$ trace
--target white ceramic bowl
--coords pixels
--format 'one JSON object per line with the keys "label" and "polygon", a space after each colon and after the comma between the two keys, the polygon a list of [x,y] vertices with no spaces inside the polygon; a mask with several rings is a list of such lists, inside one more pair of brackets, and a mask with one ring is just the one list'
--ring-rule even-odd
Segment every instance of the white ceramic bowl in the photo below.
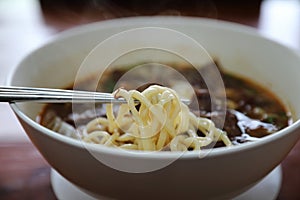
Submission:
{"label": "white ceramic bowl", "polygon": [[[204,46],[210,54],[216,57],[227,70],[250,78],[269,88],[278,95],[293,113],[295,121],[291,126],[258,141],[226,149],[221,148],[210,151],[207,156],[200,158],[198,152],[187,152],[182,155],[174,152],[166,152],[153,154],[131,153],[101,146],[84,145],[79,141],[60,135],[43,127],[35,122],[35,118],[40,110],[42,105],[35,103],[28,103],[12,104],[11,106],[31,140],[52,167],[68,180],[83,189],[93,194],[126,199],[188,199],[192,198],[203,199],[219,199],[230,198],[241,193],[264,177],[281,162],[297,141],[299,137],[300,96],[298,88],[300,84],[299,73],[300,56],[296,52],[263,37],[252,29],[239,25],[206,19],[177,17],[142,17],[140,18],[127,18],[101,22],[76,28],[63,33],[51,42],[33,52],[24,59],[14,71],[8,80],[8,85],[15,85],[45,87],[64,87],[73,82],[82,61],[97,44],[112,35],[131,28],[148,26],[170,28],[186,34]],[[109,167],[109,163],[131,169],[155,166],[175,160],[177,160],[164,168],[146,173],[128,173]],[[119,50],[124,45],[130,46],[134,41],[128,40],[119,45],[112,47]],[[97,68],[104,57],[98,57],[98,60],[91,61]],[[93,155],[98,156],[106,162],[99,162]],[[168,36],[161,36],[160,41],[168,40]],[[147,38],[151,38],[151,35],[143,35]],[[109,55],[114,52],[105,52]]]}

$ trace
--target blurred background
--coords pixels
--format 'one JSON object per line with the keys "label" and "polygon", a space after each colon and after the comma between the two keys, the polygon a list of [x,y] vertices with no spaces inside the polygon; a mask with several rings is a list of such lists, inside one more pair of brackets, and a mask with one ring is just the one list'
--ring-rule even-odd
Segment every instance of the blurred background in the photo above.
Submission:
{"label": "blurred background", "polygon": [[[0,85],[5,84],[5,79],[24,56],[48,41],[60,32],[78,25],[105,20],[124,17],[161,15],[204,17],[234,22],[253,27],[267,37],[292,48],[296,51],[300,51],[300,0],[253,0],[249,1],[235,0],[154,0],[150,1],[132,0],[0,0]],[[0,103],[0,199],[55,199],[50,186],[49,172],[50,168],[31,144],[9,107],[7,103]],[[297,186],[300,187],[300,147],[299,143],[283,163],[283,186],[279,195],[278,199],[300,199],[300,194],[297,190]]]}

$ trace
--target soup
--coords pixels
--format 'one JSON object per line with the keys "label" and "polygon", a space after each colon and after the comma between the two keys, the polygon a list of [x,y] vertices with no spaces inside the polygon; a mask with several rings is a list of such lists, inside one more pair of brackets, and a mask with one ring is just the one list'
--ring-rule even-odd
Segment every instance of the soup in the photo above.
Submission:
{"label": "soup", "polygon": [[[131,92],[140,96],[139,103],[131,106],[110,105],[96,104],[96,106],[89,104],[77,104],[75,113],[72,105],[68,103],[62,104],[47,104],[38,117],[39,123],[61,134],[83,140],[86,142],[104,144],[108,146],[114,146],[131,149],[144,150],[169,150],[173,151],[194,150],[234,145],[254,141],[282,129],[291,123],[291,117],[288,111],[276,96],[266,89],[250,80],[220,70],[221,75],[224,82],[226,95],[226,112],[212,110],[212,102],[208,87],[202,77],[194,67],[173,65],[172,67],[185,77],[192,86],[197,98],[192,100],[197,103],[199,110],[193,110],[191,107],[189,112],[178,111],[175,117],[172,113],[178,107],[186,107],[181,103],[176,104],[172,103],[163,105],[164,111],[168,106],[169,112],[162,111],[158,104],[167,99],[157,100],[149,106],[144,106],[149,99],[142,100],[152,92],[157,93],[156,99],[166,95],[177,96],[175,91],[166,87],[159,86],[154,83],[143,85]],[[97,91],[111,92],[118,81],[131,67],[126,68],[116,68],[106,71],[100,80]],[[89,77],[79,83],[79,89],[90,90],[97,77]],[[224,126],[220,127],[211,120],[213,118],[217,120],[225,117]],[[124,88],[131,89],[135,86],[130,81],[122,83]],[[125,97],[132,91],[123,90],[119,92],[118,90],[114,93],[122,93],[121,97]],[[141,137],[141,125],[147,137]],[[182,128],[183,123],[189,123],[186,129]],[[144,120],[139,124],[136,116]],[[200,68],[203,72],[211,66]],[[133,96],[126,100],[139,98]],[[112,125],[118,119],[118,124]],[[170,118],[175,119],[170,122]]]}

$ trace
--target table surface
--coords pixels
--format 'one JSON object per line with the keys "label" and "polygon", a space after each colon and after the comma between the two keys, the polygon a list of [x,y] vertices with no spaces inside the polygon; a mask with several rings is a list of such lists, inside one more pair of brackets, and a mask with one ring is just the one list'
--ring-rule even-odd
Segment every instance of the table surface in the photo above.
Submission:
{"label": "table surface", "polygon": [[[104,1],[98,0],[83,1],[77,0],[73,1],[29,0],[0,0],[0,84],[4,84],[5,80],[9,73],[26,54],[48,41],[55,35],[64,30],[81,24],[121,17],[148,15],[182,15],[206,17],[235,22],[255,27],[264,35],[296,50],[300,50],[300,1],[294,0],[287,1],[283,0],[247,1],[232,0],[228,1],[191,1],[169,0],[154,0],[150,5],[144,5],[145,1],[132,0],[128,1],[110,0]],[[31,143],[7,104],[0,102],[0,199],[40,199],[56,199],[50,184],[50,167]],[[283,173],[283,178],[281,190],[277,199],[283,200],[300,199],[300,157],[300,143],[299,141],[282,163]]]}

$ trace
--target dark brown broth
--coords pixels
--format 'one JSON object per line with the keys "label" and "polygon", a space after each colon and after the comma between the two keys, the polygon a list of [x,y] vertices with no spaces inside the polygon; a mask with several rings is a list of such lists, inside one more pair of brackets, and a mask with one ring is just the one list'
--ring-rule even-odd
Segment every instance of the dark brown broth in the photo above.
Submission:
{"label": "dark brown broth", "polygon": [[[220,128],[226,131],[231,141],[235,144],[242,143],[266,136],[286,127],[291,123],[291,117],[288,111],[276,96],[268,90],[250,80],[227,73],[223,73],[221,69],[221,73],[226,90],[227,103],[227,108],[224,126]],[[74,126],[74,121],[76,121],[76,125],[84,125],[89,121],[96,117],[105,116],[105,111],[102,104],[96,105],[97,111],[90,110],[90,104],[81,104],[78,113],[72,112],[72,104],[47,104],[40,115],[40,123],[47,127],[47,120],[45,120],[47,114],[51,113],[62,118],[62,120]],[[193,87],[195,91],[199,105],[200,113],[197,113],[203,117],[211,118],[213,114],[216,120],[225,114],[217,111],[211,112],[211,98],[204,81],[197,71],[193,68],[187,67],[182,67],[174,66],[189,82]],[[99,91],[111,92],[118,80],[127,71],[122,69],[116,69],[112,71],[106,71],[99,82],[101,86],[97,87]],[[91,77],[78,84],[80,89],[88,90],[94,79]],[[224,146],[221,142],[215,146]],[[67,88],[72,90],[72,87]],[[201,135],[200,131],[198,134]]]}

